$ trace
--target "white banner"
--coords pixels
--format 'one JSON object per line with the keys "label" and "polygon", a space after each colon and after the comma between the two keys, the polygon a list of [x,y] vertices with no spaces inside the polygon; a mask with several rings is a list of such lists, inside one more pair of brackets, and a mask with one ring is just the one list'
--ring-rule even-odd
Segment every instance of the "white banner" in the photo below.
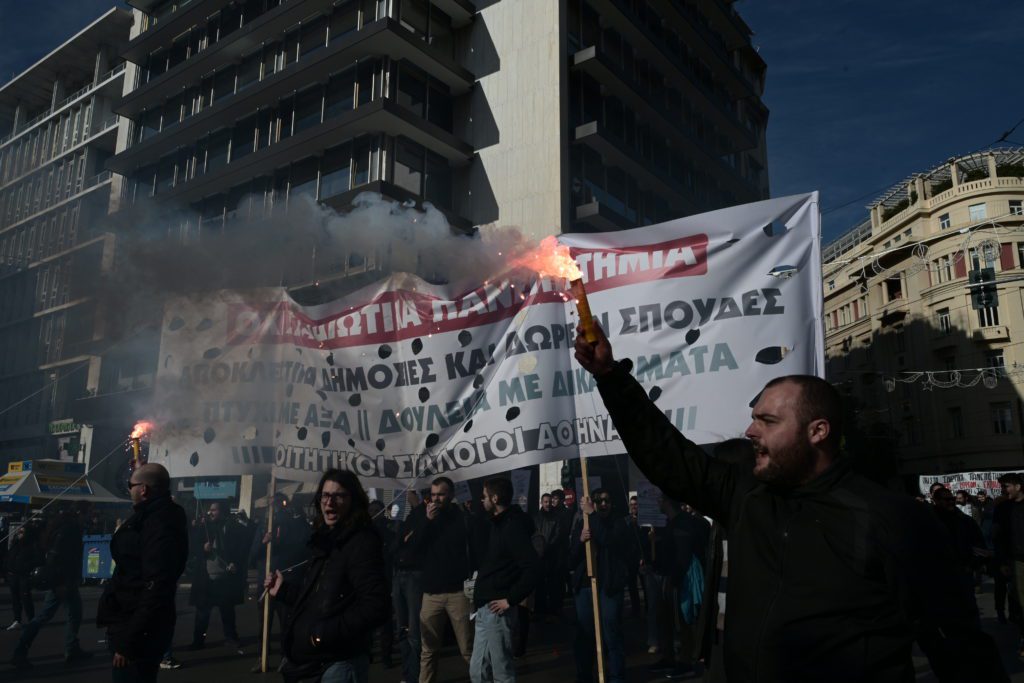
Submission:
{"label": "white banner", "polygon": [[[366,486],[405,488],[443,474],[459,481],[568,458],[619,453],[623,450],[592,379],[572,358],[576,311],[564,280],[541,279],[520,269],[500,273],[474,290],[455,292],[400,273],[329,304],[301,307],[282,289],[222,293],[168,304],[163,326],[151,460],[164,463],[174,477],[232,475],[273,467],[281,479],[314,480],[327,468],[340,467],[358,472]],[[754,203],[628,231],[560,237],[583,271],[591,308],[612,340],[616,357],[634,360],[634,373],[674,424],[700,444],[738,436],[749,422],[749,405],[768,379],[784,374],[823,374],[818,204],[816,193]]]}
{"label": "white banner", "polygon": [[1015,470],[1006,470],[1002,471],[989,471],[967,472],[933,475],[919,475],[919,490],[923,495],[928,496],[930,487],[935,483],[940,483],[953,492],[964,490],[973,495],[982,489],[986,489],[991,497],[995,497],[1001,494],[1001,487],[998,481],[999,477]]}

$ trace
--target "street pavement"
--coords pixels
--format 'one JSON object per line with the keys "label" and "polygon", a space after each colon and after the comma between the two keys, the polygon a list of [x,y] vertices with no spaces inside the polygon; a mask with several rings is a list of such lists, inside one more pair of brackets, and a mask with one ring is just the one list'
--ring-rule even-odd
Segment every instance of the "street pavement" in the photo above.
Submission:
{"label": "street pavement", "polygon": [[[218,612],[214,612],[206,648],[196,653],[185,649],[191,640],[194,611],[187,603],[187,587],[179,588],[175,656],[184,664],[183,668],[159,673],[162,683],[205,683],[227,679],[235,683],[263,683],[280,680],[277,674],[251,674],[250,669],[256,663],[258,651],[258,621],[254,600],[238,608],[238,625],[245,653],[240,655],[224,646]],[[62,649],[65,614],[61,610],[55,619],[42,629],[30,653],[34,667],[26,672],[16,671],[8,664],[20,631],[0,631],[0,681],[72,681],[76,683],[107,683],[110,679],[110,659],[102,631],[95,626],[96,605],[101,591],[99,587],[89,586],[82,589],[84,618],[80,632],[81,646],[96,653],[92,660],[71,666],[64,666]],[[548,624],[532,624],[527,654],[516,663],[520,683],[565,682],[574,680],[572,649],[573,624],[568,608],[562,621]],[[1014,682],[1024,683],[1024,664],[1016,656],[1016,627],[996,622],[990,582],[979,597],[983,627],[995,637]],[[627,606],[625,632],[627,640],[628,665],[627,680],[631,683],[647,683],[664,679],[650,674],[646,668],[658,658],[646,652],[644,620]],[[445,683],[468,682],[467,668],[453,646],[445,651],[441,664],[439,680]],[[398,683],[402,678],[398,667],[385,668],[378,662],[371,666],[370,680],[374,683]],[[4,585],[0,601],[0,624],[10,624],[10,598]],[[924,658],[916,652],[915,661],[919,681],[935,681]],[[36,594],[37,609],[41,607],[42,595]],[[276,647],[272,652],[271,661],[277,663]],[[688,680],[701,681],[700,675]]]}

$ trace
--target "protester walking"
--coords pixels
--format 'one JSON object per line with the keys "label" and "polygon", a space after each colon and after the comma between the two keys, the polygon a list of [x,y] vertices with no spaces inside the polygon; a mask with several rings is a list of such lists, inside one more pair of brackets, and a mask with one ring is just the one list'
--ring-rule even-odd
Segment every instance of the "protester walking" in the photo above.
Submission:
{"label": "protester walking", "polygon": [[[422,558],[415,545],[410,542],[412,532],[408,520],[393,520],[397,527],[394,541],[395,547],[394,555],[395,569],[392,594],[397,628],[402,670],[402,681],[409,683],[419,682],[421,650],[420,619],[423,593],[422,586]],[[419,506],[419,496],[416,495],[417,504],[411,507],[412,512]]]}
{"label": "protester walking", "polygon": [[40,564],[40,550],[35,538],[35,531],[24,524],[14,530],[6,559],[7,582],[10,591],[13,620],[7,628],[8,631],[20,628],[23,622],[31,621],[35,615],[35,608],[31,588],[30,576],[33,569]]}
{"label": "protester walking", "polygon": [[210,505],[206,521],[194,530],[191,544],[192,582],[190,602],[196,609],[192,643],[190,649],[196,650],[204,648],[212,610],[218,609],[227,646],[240,654],[244,653],[237,633],[235,607],[244,602],[247,585],[248,538],[244,530],[227,516],[224,503],[214,502]]}
{"label": "protester walking", "polygon": [[1009,621],[1023,628],[1024,616],[1017,596],[1013,579],[1013,568],[1011,527],[1014,498],[1020,495],[1020,491],[1024,481],[1018,473],[1009,473],[998,478],[1002,494],[994,501],[992,517],[993,589],[997,618],[1000,623],[1007,623],[1007,612],[1009,616]]}
{"label": "protester walking", "polygon": [[531,539],[535,525],[518,506],[512,504],[513,488],[510,479],[492,478],[484,483],[482,500],[489,522],[485,540],[480,549],[480,563],[474,589],[475,635],[469,674],[473,683],[512,683],[515,679],[513,636],[515,632],[519,604],[527,598],[541,576],[541,564]]}
{"label": "protester walking", "polygon": [[627,452],[648,479],[670,496],[691,502],[724,524],[730,535],[730,590],[724,661],[730,680],[906,680],[914,677],[911,649],[915,636],[942,680],[1008,680],[990,638],[978,630],[969,601],[962,596],[952,565],[950,545],[936,518],[910,498],[889,492],[852,472],[849,458],[840,457],[842,400],[833,386],[813,376],[783,376],[769,382],[754,402],[751,424],[746,431],[756,455],[753,472],[715,460],[678,432],[630,373],[632,362],[614,360],[611,346],[600,329],[594,344],[577,334],[575,357],[592,375]]}
{"label": "protester walking", "polygon": [[535,614],[540,617],[551,618],[557,613],[562,592],[557,586],[559,580],[564,582],[559,566],[565,563],[565,549],[560,546],[566,536],[563,532],[564,519],[562,514],[553,508],[552,495],[546,493],[541,496],[541,505],[534,519],[535,527],[543,542],[543,551],[541,555],[542,572],[534,594]]}
{"label": "protester walking", "polygon": [[[633,614],[638,615],[643,613],[643,605],[640,600],[640,565],[643,558],[642,552],[638,552],[633,554],[633,561],[629,568],[629,572],[627,580],[627,589]],[[628,513],[624,520],[632,538],[636,542],[638,551],[642,551],[642,540],[647,531],[639,526],[639,500],[637,496],[630,496],[628,503]]]}
{"label": "protester walking", "polygon": [[[376,499],[370,501],[368,511],[373,525],[381,540],[384,551],[385,575],[389,589],[389,594],[393,584],[394,568],[394,557],[396,546],[396,535],[391,528],[384,513],[385,508],[382,502]],[[394,645],[394,636],[395,622],[393,610],[389,610],[388,621],[378,629],[377,635],[380,651],[381,661],[385,668],[393,667],[392,653]]]}
{"label": "protester walking", "polygon": [[[572,569],[572,584],[576,616],[576,630],[574,644],[577,683],[592,683],[596,658],[596,641],[593,608],[593,596],[586,557],[588,542],[593,558],[593,567],[599,591],[599,611],[603,652],[607,658],[606,672],[609,683],[622,683],[625,679],[625,651],[622,618],[625,588],[630,566],[636,547],[621,516],[611,515],[611,497],[608,491],[598,488],[592,491],[593,500],[584,500],[581,506],[582,516],[572,529],[569,562]],[[588,524],[584,525],[583,515],[588,516]]]}
{"label": "protester walking", "polygon": [[368,497],[357,476],[351,472],[333,469],[322,474],[314,500],[316,518],[310,543],[309,565],[300,580],[286,579],[281,571],[275,572],[265,580],[270,595],[290,607],[282,643],[285,659],[280,670],[286,682],[315,678],[318,683],[367,683],[373,631],[388,620],[391,608],[385,571],[382,542],[370,519]]}
{"label": "protester walking", "polygon": [[156,680],[161,662],[173,638],[176,617],[175,600],[177,582],[184,570],[188,554],[188,526],[185,511],[170,498],[170,476],[162,465],[146,463],[131,474],[129,490],[134,512],[117,530],[111,540],[111,553],[115,568],[110,582],[106,584],[98,606],[97,625],[107,628],[107,643],[113,655],[113,683],[149,683]]}
{"label": "protester walking", "polygon": [[15,668],[24,669],[31,667],[28,652],[41,627],[53,619],[62,604],[67,614],[64,643],[64,661],[69,664],[91,658],[93,653],[83,651],[79,644],[78,633],[82,616],[82,604],[79,588],[81,580],[83,544],[81,527],[76,513],[69,506],[50,516],[43,534],[42,545],[45,555],[38,572],[42,581],[48,587],[41,611],[24,626],[13,655],[12,662]]}
{"label": "protester walking", "polygon": [[421,585],[423,592],[420,616],[421,644],[420,683],[434,683],[437,679],[437,660],[442,647],[446,623],[451,623],[462,658],[469,664],[473,645],[473,626],[469,619],[473,607],[464,592],[464,581],[471,576],[474,564],[467,523],[459,506],[451,504],[454,488],[452,481],[445,477],[440,477],[432,481],[428,505],[416,507],[409,518],[409,530],[405,540],[420,557],[422,566]]}

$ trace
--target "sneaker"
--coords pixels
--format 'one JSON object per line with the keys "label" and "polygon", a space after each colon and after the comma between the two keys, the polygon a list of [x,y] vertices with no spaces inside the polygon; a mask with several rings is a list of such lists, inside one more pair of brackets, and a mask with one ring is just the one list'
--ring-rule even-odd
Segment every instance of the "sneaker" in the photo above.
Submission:
{"label": "sneaker", "polygon": [[67,653],[64,658],[64,664],[70,664],[91,659],[94,653],[93,652],[85,651],[80,648],[75,648]]}
{"label": "sneaker", "polygon": [[161,660],[159,665],[160,669],[168,670],[179,669],[182,667],[182,663],[172,657],[169,657]]}
{"label": "sneaker", "polygon": [[234,649],[239,655],[246,654],[240,642],[236,640],[225,640],[225,646],[230,649]]}
{"label": "sneaker", "polygon": [[651,645],[647,650],[648,654],[657,654],[659,650],[657,645]]}
{"label": "sneaker", "polygon": [[6,627],[6,630],[9,631],[15,630],[21,627],[21,624],[19,620],[15,619],[10,625]]}

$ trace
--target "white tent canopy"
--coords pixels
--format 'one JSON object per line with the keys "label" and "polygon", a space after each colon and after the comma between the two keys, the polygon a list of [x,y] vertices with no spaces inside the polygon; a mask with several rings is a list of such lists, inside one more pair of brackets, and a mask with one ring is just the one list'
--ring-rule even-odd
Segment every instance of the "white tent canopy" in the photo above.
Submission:
{"label": "white tent canopy", "polygon": [[129,500],[116,496],[104,487],[86,476],[85,464],[46,459],[10,462],[6,475],[0,476],[0,503],[44,504],[58,498],[70,502],[84,501],[103,506],[131,504]]}

